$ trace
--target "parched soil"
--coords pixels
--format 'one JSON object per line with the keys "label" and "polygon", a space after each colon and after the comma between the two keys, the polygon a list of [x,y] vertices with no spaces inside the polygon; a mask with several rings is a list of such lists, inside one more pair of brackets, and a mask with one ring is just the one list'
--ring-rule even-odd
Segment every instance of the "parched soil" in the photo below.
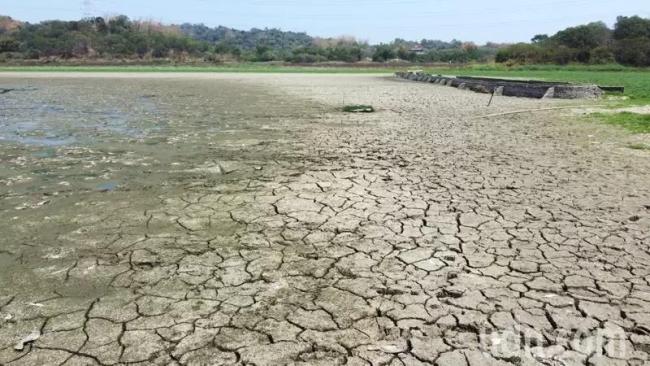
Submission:
{"label": "parched soil", "polygon": [[[617,128],[580,121],[571,110],[548,110],[578,103],[497,97],[487,108],[488,96],[441,86],[404,82],[386,76],[265,74],[4,74],[0,78],[0,111],[0,365],[338,365],[648,365],[650,345],[650,153],[624,147],[648,136],[630,136]],[[373,105],[375,114],[345,114],[340,109],[347,104]],[[512,114],[506,112],[543,108],[547,110]]]}

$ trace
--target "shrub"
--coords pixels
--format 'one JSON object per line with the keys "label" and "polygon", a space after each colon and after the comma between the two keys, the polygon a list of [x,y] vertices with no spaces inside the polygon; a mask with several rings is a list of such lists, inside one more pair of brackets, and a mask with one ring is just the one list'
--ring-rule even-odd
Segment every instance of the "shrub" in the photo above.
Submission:
{"label": "shrub", "polygon": [[543,35],[536,36],[532,39],[533,44],[521,44],[513,45],[499,51],[495,60],[500,63],[512,62],[519,63],[553,63],[563,65],[570,63],[608,64],[616,61],[624,65],[639,66],[650,66],[650,19],[634,16],[632,17],[618,17],[614,30],[610,30],[603,22],[596,22],[565,29],[550,37]]}
{"label": "shrub", "polygon": [[383,44],[378,46],[377,46],[374,53],[372,57],[373,61],[379,62],[383,62],[396,58],[396,54],[393,49],[390,45]]}
{"label": "shrub", "polygon": [[543,62],[544,57],[543,56],[544,51],[540,46],[523,43],[519,43],[498,51],[496,57],[496,62],[502,63],[510,60],[519,63],[538,63]]}
{"label": "shrub", "polygon": [[650,38],[650,19],[645,19],[638,16],[628,17],[619,16],[613,33],[613,38],[617,40],[645,38]]}
{"label": "shrub", "polygon": [[14,39],[7,37],[0,37],[0,53],[11,52],[17,52],[19,49],[19,42]]}
{"label": "shrub", "polygon": [[590,62],[592,64],[611,64],[615,62],[614,52],[608,47],[599,47],[594,49],[591,53]]}
{"label": "shrub", "polygon": [[618,40],[616,43],[615,56],[616,60],[622,64],[642,67],[643,66],[650,66],[650,38],[635,38],[633,39],[628,39]]}

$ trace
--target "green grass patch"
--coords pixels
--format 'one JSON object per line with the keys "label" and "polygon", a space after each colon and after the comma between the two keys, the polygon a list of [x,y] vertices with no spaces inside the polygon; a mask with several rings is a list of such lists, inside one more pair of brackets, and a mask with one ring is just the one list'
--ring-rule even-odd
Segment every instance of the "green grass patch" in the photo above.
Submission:
{"label": "green grass patch", "polygon": [[[426,68],[427,72],[438,74],[478,76],[511,78],[534,79],[549,81],[562,81],[578,83],[586,83],[604,86],[625,86],[625,95],[630,99],[626,101],[616,101],[620,104],[650,104],[650,68],[631,68],[618,65],[570,65],[566,66],[550,65],[534,65],[520,66],[508,68],[498,64],[485,64],[456,68]],[[621,95],[615,93],[611,95]]]}
{"label": "green grass patch", "polygon": [[650,114],[641,114],[626,112],[612,114],[602,113],[593,114],[594,116],[605,123],[622,127],[633,133],[650,133]]}
{"label": "green grass patch", "polygon": [[370,113],[375,112],[375,110],[372,106],[368,105],[347,105],[342,108],[343,112],[356,113]]}
{"label": "green grass patch", "polygon": [[57,66],[53,65],[35,66],[0,66],[0,72],[148,72],[195,72],[218,73],[327,73],[344,74],[348,73],[387,74],[414,68],[421,68],[430,73],[437,74],[478,76],[543,80],[550,81],[563,81],[579,83],[588,83],[606,86],[622,86],[626,88],[625,95],[629,100],[616,100],[616,105],[650,104],[650,68],[634,68],[617,65],[525,65],[508,67],[501,64],[479,64],[454,67],[425,67],[416,65],[408,66],[361,66],[357,67],[353,65],[325,66],[296,66],[266,63],[235,63],[220,65],[146,65],[138,66],[134,65],[112,66]]}
{"label": "green grass patch", "polygon": [[115,72],[185,72],[208,73],[345,73],[363,73],[390,74],[396,72],[399,68],[385,67],[323,66],[297,66],[270,64],[254,63],[243,63],[241,64],[233,64],[209,66],[181,65],[177,66],[167,65],[158,66],[154,65],[95,66],[56,66],[52,65],[42,66],[0,66],[0,72]]}
{"label": "green grass patch", "polygon": [[640,143],[636,143],[634,144],[630,144],[629,143],[628,148],[636,150],[643,150],[650,151],[650,145],[648,144]]}

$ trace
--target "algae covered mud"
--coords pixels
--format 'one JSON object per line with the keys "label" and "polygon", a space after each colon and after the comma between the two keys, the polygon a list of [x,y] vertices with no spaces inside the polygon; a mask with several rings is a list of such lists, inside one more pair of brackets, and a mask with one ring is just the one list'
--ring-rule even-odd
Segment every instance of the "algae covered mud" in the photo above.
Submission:
{"label": "algae covered mud", "polygon": [[[109,230],[121,236],[119,228],[145,222],[147,208],[156,206],[164,195],[179,194],[196,184],[223,184],[264,168],[271,169],[269,163],[281,149],[274,149],[272,145],[282,143],[284,124],[302,117],[309,118],[310,106],[274,96],[236,82],[177,79],[125,78],[65,78],[7,79],[2,82],[11,91],[3,96],[0,138],[2,149],[1,181],[2,185],[3,282],[30,291],[24,284],[33,276],[16,270],[13,265],[32,266],[48,264],[42,271],[54,271],[59,277],[75,266],[81,252],[99,250],[110,242],[80,243],[81,247],[70,247],[70,229],[80,227],[79,223],[97,220],[105,225],[118,225]],[[118,220],[109,224],[108,216]],[[51,258],[60,259],[60,263],[52,263]],[[46,280],[45,288],[53,284]]]}
{"label": "algae covered mud", "polygon": [[[2,74],[0,82],[0,134],[0,365],[218,365],[222,364],[479,365],[643,365],[650,351],[650,279],[648,243],[650,228],[650,163],[647,152],[625,148],[630,143],[647,141],[646,135],[630,136],[610,126],[576,122],[573,111],[507,114],[514,111],[567,107],[566,101],[496,98],[488,109],[486,95],[434,85],[397,82],[392,77],[354,75]],[[343,105],[373,105],[375,113],[343,113]]]}

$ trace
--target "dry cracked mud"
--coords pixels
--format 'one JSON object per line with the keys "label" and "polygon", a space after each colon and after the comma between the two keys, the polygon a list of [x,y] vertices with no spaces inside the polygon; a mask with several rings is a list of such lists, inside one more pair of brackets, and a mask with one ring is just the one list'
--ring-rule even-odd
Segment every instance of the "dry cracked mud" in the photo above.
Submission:
{"label": "dry cracked mud", "polygon": [[[427,365],[450,366],[511,365],[649,365],[650,344],[650,154],[623,148],[631,137],[611,127],[580,122],[569,112],[547,111],[476,118],[509,111],[561,106],[568,102],[497,98],[488,109],[486,96],[452,88],[397,81],[385,76],[130,74],[2,74],[0,86],[13,90],[0,96],[0,365]],[[349,103],[374,105],[376,114],[342,114],[338,108]]]}

